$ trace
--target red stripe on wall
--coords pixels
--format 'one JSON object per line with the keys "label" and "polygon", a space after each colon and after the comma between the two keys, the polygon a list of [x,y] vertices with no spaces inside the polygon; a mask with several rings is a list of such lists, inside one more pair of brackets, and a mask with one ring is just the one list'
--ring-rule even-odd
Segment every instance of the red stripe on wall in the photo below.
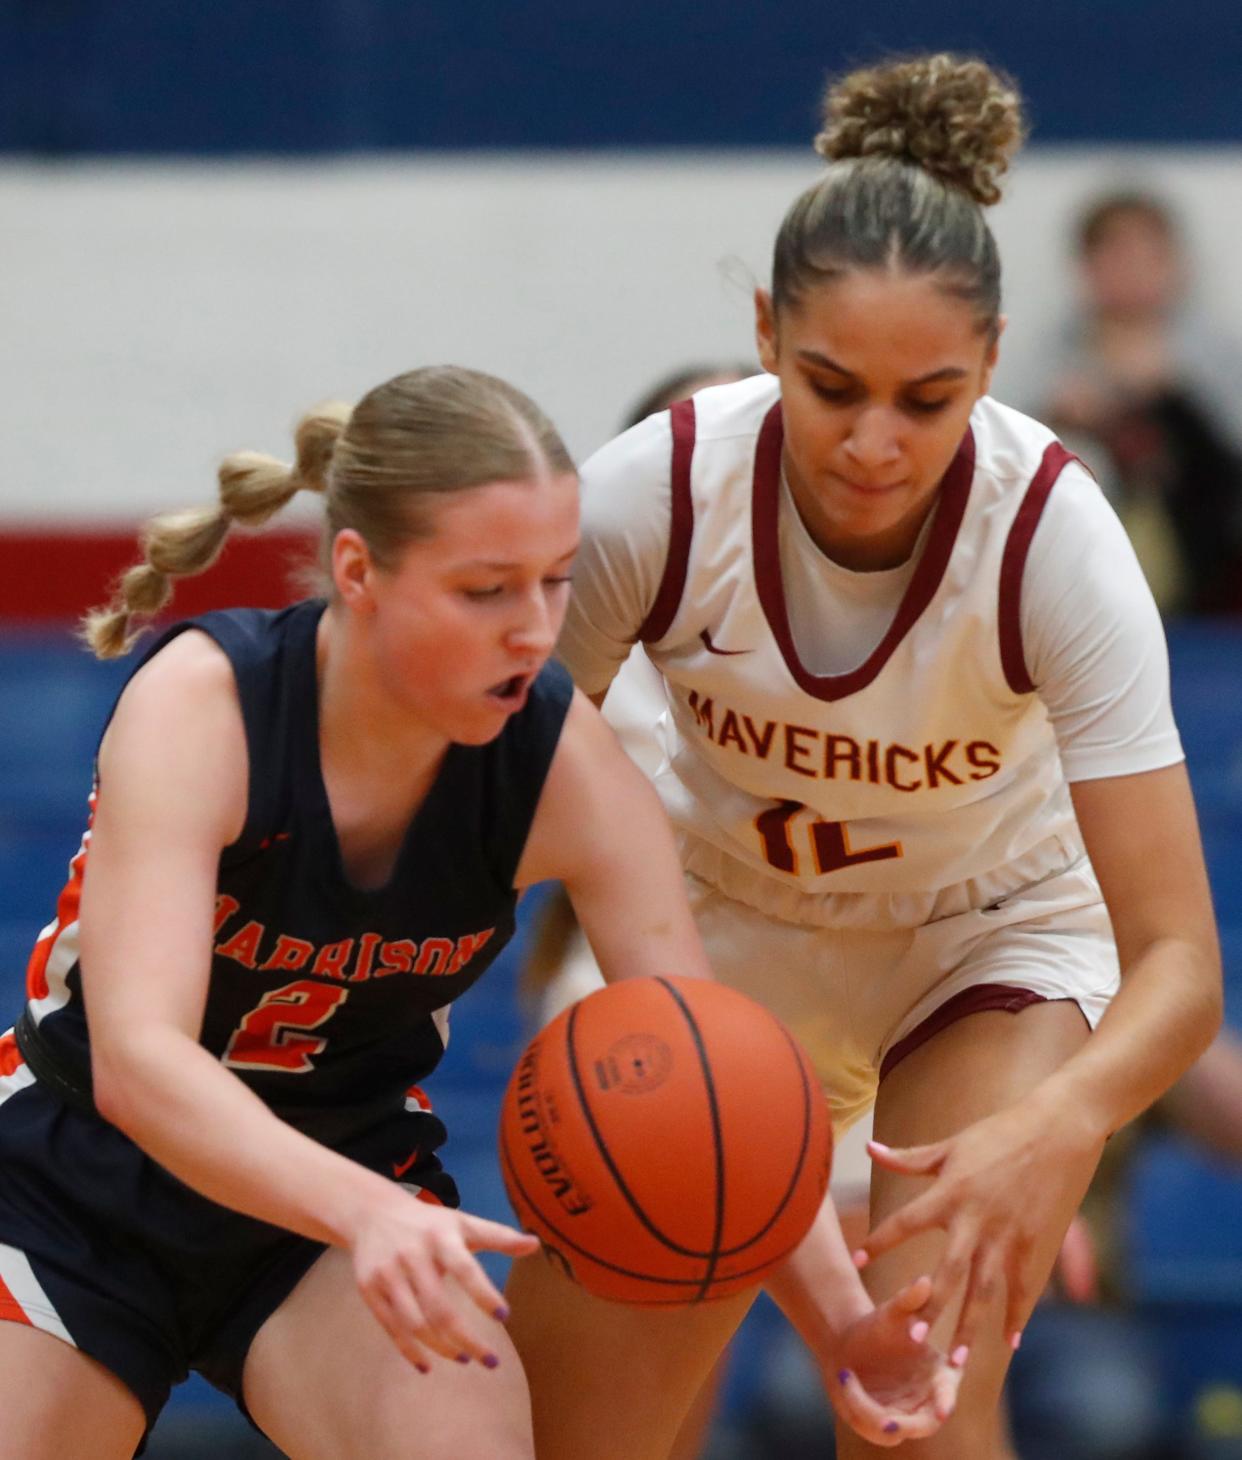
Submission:
{"label": "red stripe on wall", "polygon": [[[116,576],[139,560],[138,528],[67,529],[0,527],[0,619],[15,622],[73,621],[91,608],[106,601]],[[186,617],[215,608],[231,606],[280,607],[302,595],[292,582],[298,571],[314,560],[318,534],[313,529],[282,529],[252,533],[237,530],[231,535],[218,562],[202,575],[176,580],[174,598],[166,616]]]}

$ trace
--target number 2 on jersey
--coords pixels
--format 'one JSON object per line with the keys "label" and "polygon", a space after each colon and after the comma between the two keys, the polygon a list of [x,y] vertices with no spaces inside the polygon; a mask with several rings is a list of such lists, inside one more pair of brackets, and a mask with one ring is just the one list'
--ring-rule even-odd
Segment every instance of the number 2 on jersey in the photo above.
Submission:
{"label": "number 2 on jersey", "polygon": [[314,1057],[326,1047],[326,1039],[299,1032],[323,1025],[348,996],[348,989],[307,980],[301,980],[268,992],[254,1009],[244,1016],[230,1040],[223,1059],[225,1066],[237,1069],[266,1070],[299,1074],[311,1072]]}
{"label": "number 2 on jersey", "polygon": [[[901,843],[890,843],[853,851],[848,844],[847,823],[827,821],[817,817],[808,826],[810,848],[817,875],[823,875],[863,863],[902,857]],[[766,861],[779,870],[798,876],[799,861],[791,833],[791,822],[797,813],[805,809],[802,802],[783,800],[754,818]]]}

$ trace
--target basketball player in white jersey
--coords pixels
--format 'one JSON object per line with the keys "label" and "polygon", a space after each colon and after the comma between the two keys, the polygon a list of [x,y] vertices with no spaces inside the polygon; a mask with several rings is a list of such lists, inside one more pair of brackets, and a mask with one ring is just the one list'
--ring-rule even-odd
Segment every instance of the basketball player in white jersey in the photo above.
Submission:
{"label": "basketball player in white jersey", "polygon": [[[908,1453],[943,1460],[994,1460],[1005,1452],[995,1414],[1005,1367],[1108,1135],[1157,1098],[1209,1043],[1221,1015],[1219,959],[1194,811],[1169,702],[1167,662],[1158,616],[1124,534],[1091,479],[1043,426],[987,398],[1002,325],[997,249],[983,216],[1022,131],[1013,85],[979,62],[936,56],[856,73],[830,90],[819,148],[830,168],[789,210],[776,241],[772,290],[757,292],[758,345],[766,376],[712,389],[641,424],[598,453],[584,470],[584,542],[560,652],[581,686],[598,699],[637,639],[664,676],[673,720],[667,761],[655,780],[677,829],[693,905],[717,975],[771,1005],[809,1046],[843,1127],[875,1104],[871,1233],[857,1256],[876,1299],[934,1269],[934,1290],[912,1336],[933,1332],[968,1369],[954,1418]],[[527,1259],[514,1270],[541,1460],[643,1460],[666,1453],[670,1416],[687,1398],[654,1378],[704,1332],[677,1315],[609,1315],[563,1290],[545,1264]],[[831,1288],[811,1241],[770,1287],[818,1356],[833,1398]],[[607,1429],[589,1402],[566,1404],[580,1367],[609,1373]],[[557,1344],[526,1329],[540,1302],[560,1318]],[[840,1428],[839,1454],[854,1460],[879,1446]]]}

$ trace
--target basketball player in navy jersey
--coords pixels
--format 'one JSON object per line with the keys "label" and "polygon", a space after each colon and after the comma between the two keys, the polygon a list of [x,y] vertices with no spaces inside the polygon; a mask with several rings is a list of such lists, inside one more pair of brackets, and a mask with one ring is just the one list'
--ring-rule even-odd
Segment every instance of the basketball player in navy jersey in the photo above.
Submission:
{"label": "basketball player in navy jersey", "polygon": [[[123,689],[99,747],[91,821],[60,902],[31,959],[25,1012],[0,1043],[0,1321],[0,1449],[23,1460],[122,1460],[141,1446],[171,1387],[192,1367],[226,1390],[293,1460],[530,1459],[534,1454],[526,1380],[504,1327],[505,1305],[472,1253],[531,1254],[535,1239],[456,1210],[457,1192],[436,1154],[446,1135],[419,1086],[445,1048],[449,1003],[480,976],[512,931],[516,887],[560,877],[611,978],[666,971],[708,977],[661,807],[592,707],[548,659],[562,618],[578,533],[577,476],[553,427],[527,398],[493,377],[448,367],[409,372],[372,391],[351,411],[325,408],[300,424],[296,466],[242,453],[222,465],[218,508],[155,519],[113,605],[87,619],[85,637],[101,656],[127,649],[134,619],[162,607],[172,576],[198,572],[217,554],[232,522],[262,523],[303,487],[325,494],[329,593],[278,613],[231,609],[179,624],[157,641]],[[902,1373],[901,1406],[891,1410],[854,1385],[853,1409],[872,1430],[932,1428],[951,1404],[954,1375],[905,1332],[927,1284],[874,1311],[839,1242],[835,1270],[853,1300],[853,1354]]]}
{"label": "basketball player in navy jersey", "polygon": [[[697,923],[716,975],[780,1013],[811,1053],[843,1127],[874,1106],[872,1230],[856,1256],[877,1299],[932,1271],[933,1293],[911,1330],[936,1335],[966,1372],[953,1419],[908,1449],[926,1460],[1000,1460],[997,1402],[1008,1361],[1108,1135],[1164,1092],[1210,1042],[1221,1015],[1220,963],[1194,810],[1172,713],[1160,620],[1123,531],[1092,480],[1046,428],[987,396],[1001,332],[999,255],[983,214],[1023,130],[1014,86],[980,62],[939,55],[858,71],[830,89],[820,147],[829,168],[789,209],[775,242],[772,289],[757,291],[757,341],[766,376],[705,390],[625,433],[585,464],[583,544],[559,655],[599,701],[637,638],[664,677],[670,726],[656,784],[674,823]],[[540,1460],[658,1460],[667,1453],[694,1378],[693,1350],[704,1372],[737,1315],[608,1314],[537,1261],[517,1262],[509,1286],[531,1387]],[[768,1287],[810,1345],[838,1411],[843,1390],[829,1310],[840,1291],[809,1242]],[[838,1429],[838,1453],[857,1460],[886,1441]],[[559,1395],[604,1373],[609,1382],[571,1409]]]}

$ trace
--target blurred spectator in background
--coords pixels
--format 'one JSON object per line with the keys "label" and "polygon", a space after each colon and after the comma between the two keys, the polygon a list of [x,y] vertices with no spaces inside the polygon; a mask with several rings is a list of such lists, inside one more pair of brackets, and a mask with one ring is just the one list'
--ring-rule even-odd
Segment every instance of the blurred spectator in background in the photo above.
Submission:
{"label": "blurred spectator in background", "polygon": [[1242,349],[1217,334],[1188,304],[1190,269],[1178,224],[1165,203],[1140,190],[1108,193],[1089,204],[1078,225],[1076,240],[1080,299],[1078,309],[1048,353],[1032,412],[1052,425],[1092,469],[1125,524],[1163,613],[1242,613]]}
{"label": "blurred spectator in background", "polygon": [[1151,1319],[1136,1309],[1126,1271],[1127,1177],[1146,1136],[1159,1129],[1173,1131],[1202,1150],[1242,1170],[1242,1040],[1225,1030],[1190,1070],[1145,1116],[1112,1136],[1076,1223],[1067,1238],[1050,1297],[1036,1309],[1011,1368],[1007,1390],[1017,1451],[1023,1460],[1209,1460],[1217,1453],[1206,1438],[1175,1432],[1164,1402],[1165,1374]]}
{"label": "blurred spectator in background", "polygon": [[735,382],[761,372],[757,363],[736,361],[725,362],[697,363],[681,367],[654,383],[631,408],[622,421],[622,429],[627,429],[680,400],[688,398],[708,386]]}

